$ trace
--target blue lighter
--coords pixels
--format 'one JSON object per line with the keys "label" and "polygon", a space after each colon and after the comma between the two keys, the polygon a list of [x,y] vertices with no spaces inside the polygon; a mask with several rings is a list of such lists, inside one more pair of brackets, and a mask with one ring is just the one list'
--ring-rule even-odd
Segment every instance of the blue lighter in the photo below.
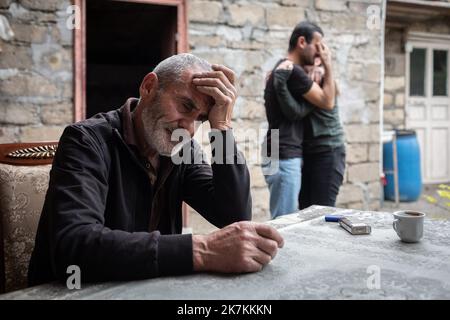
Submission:
{"label": "blue lighter", "polygon": [[325,221],[328,222],[340,222],[338,221],[344,217],[345,216],[339,215],[326,215],[325,217]]}

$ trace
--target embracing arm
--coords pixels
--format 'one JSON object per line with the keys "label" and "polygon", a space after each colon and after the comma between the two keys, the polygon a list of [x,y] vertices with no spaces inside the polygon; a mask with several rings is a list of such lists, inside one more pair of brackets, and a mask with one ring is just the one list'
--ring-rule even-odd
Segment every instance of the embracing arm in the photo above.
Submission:
{"label": "embracing arm", "polygon": [[292,72],[292,69],[280,69],[275,70],[273,74],[274,83],[274,87],[279,104],[282,112],[286,117],[292,121],[300,120],[314,110],[314,106],[307,101],[303,99],[299,101],[295,99],[289,90],[287,82]]}

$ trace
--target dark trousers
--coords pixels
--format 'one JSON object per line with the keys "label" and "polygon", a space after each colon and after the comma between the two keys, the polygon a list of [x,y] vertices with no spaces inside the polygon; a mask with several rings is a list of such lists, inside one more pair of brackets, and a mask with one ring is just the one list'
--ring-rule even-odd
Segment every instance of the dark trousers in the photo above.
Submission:
{"label": "dark trousers", "polygon": [[340,186],[342,185],[345,167],[345,147],[342,146],[318,153],[303,154],[302,178],[301,189],[299,197],[299,208],[303,209],[313,205],[335,206],[336,198],[338,194]]}

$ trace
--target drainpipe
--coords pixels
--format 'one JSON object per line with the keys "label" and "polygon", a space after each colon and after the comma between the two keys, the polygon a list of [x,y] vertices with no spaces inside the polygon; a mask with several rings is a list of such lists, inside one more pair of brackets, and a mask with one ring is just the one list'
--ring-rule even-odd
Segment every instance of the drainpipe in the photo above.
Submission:
{"label": "drainpipe", "polygon": [[[380,96],[379,107],[380,115],[379,138],[379,152],[380,156],[379,163],[379,169],[380,185],[381,183],[381,177],[383,173],[383,144],[382,139],[384,128],[384,116],[383,118],[384,110],[384,85],[385,63],[385,30],[386,10],[387,6],[386,4],[387,0],[382,0],[382,4],[381,13],[382,14],[380,30],[381,44],[381,50],[380,59],[381,61],[380,66],[381,70],[380,75]],[[380,208],[383,204],[384,200],[384,195],[383,186],[381,186],[380,199]]]}

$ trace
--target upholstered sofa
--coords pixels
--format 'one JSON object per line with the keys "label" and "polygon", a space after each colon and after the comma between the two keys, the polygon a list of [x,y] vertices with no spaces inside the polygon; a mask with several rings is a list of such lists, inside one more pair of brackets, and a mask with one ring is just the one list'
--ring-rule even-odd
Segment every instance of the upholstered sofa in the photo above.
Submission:
{"label": "upholstered sofa", "polygon": [[43,143],[0,144],[0,292],[8,292],[26,287],[28,263],[34,246],[35,236],[41,211],[48,186],[49,174],[54,153],[57,147],[57,142]]}

